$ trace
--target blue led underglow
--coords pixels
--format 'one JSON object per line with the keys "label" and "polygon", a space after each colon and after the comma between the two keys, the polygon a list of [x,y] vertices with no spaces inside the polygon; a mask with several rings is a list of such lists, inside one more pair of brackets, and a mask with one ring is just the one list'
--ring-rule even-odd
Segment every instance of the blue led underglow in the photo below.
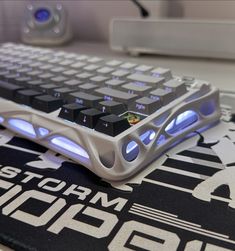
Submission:
{"label": "blue led underglow", "polygon": [[[152,141],[156,134],[153,130],[149,130],[140,135],[140,138],[143,143],[147,145],[148,144]],[[126,154],[129,154],[130,153],[138,147],[138,145],[135,141],[131,141],[127,144],[126,149]]]}
{"label": "blue led underglow", "polygon": [[165,129],[165,131],[169,132],[169,131],[173,129],[175,124],[175,119],[173,120],[169,123]]}
{"label": "blue led underglow", "polygon": [[191,110],[189,110],[180,114],[174,119],[169,123],[165,129],[166,132],[170,134],[174,134],[179,132],[185,129],[189,126],[196,122],[198,120],[198,116],[197,113]]}
{"label": "blue led underglow", "polygon": [[51,16],[51,12],[47,9],[43,8],[41,8],[37,10],[34,15],[35,19],[39,22],[45,22],[49,20]]}
{"label": "blue led underglow", "polygon": [[0,123],[3,123],[4,122],[4,118],[0,116]]}
{"label": "blue led underglow", "polygon": [[126,154],[128,154],[133,151],[137,146],[138,148],[138,144],[134,141],[132,141],[128,143],[126,147]]}
{"label": "blue led underglow", "polygon": [[207,101],[201,105],[200,110],[201,113],[206,116],[211,115],[216,109],[216,105],[214,101],[212,100],[208,101]]}
{"label": "blue led underglow", "polygon": [[66,151],[64,152],[69,152],[71,153],[87,159],[89,159],[89,156],[87,152],[79,145],[65,137],[61,136],[57,136],[51,139],[51,143],[62,150]]}
{"label": "blue led underglow", "polygon": [[38,132],[40,135],[41,136],[45,136],[49,134],[49,130],[45,128],[40,127],[39,129],[38,127]]}
{"label": "blue led underglow", "polygon": [[155,125],[158,126],[162,125],[165,120],[166,120],[169,115],[169,113],[166,113],[157,118],[154,122]]}
{"label": "blue led underglow", "polygon": [[155,136],[156,135],[154,131],[150,131],[149,134],[149,140],[153,140]]}
{"label": "blue led underglow", "polygon": [[145,144],[147,145],[148,144],[152,141],[155,136],[156,133],[152,130],[149,130],[147,131],[141,135],[140,136],[141,141]]}
{"label": "blue led underglow", "polygon": [[164,135],[160,135],[160,136],[157,141],[157,145],[160,145],[164,143],[166,139]]}
{"label": "blue led underglow", "polygon": [[158,73],[153,73],[152,76],[155,77],[159,78],[160,76],[160,74]]}
{"label": "blue led underglow", "polygon": [[34,137],[36,137],[36,134],[34,128],[32,124],[26,121],[21,119],[12,118],[8,120],[8,122],[12,129],[27,136]]}
{"label": "blue led underglow", "polygon": [[123,156],[125,159],[126,160],[130,162],[131,161],[132,161],[137,158],[138,155],[140,151],[139,145],[134,141],[133,140],[131,141],[126,145],[124,145],[123,152]]}

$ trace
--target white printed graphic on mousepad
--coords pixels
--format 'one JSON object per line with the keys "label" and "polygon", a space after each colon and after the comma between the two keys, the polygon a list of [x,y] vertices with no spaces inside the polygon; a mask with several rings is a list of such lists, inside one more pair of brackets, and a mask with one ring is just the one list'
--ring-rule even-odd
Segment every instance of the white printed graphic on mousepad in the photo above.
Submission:
{"label": "white printed graphic on mousepad", "polygon": [[220,123],[204,132],[195,132],[194,136],[181,143],[164,154],[156,161],[137,175],[125,182],[110,183],[99,178],[83,167],[43,147],[15,135],[4,128],[0,128],[0,243],[16,250],[165,250],[207,251],[216,250],[235,250],[235,125],[231,111],[232,107],[224,105],[222,109],[223,116]]}

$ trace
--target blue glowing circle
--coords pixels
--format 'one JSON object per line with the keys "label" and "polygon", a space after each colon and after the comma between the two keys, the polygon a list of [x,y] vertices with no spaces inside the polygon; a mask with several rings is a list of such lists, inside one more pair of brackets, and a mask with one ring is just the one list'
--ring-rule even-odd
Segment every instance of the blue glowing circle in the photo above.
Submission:
{"label": "blue glowing circle", "polygon": [[50,18],[51,17],[51,13],[48,9],[44,8],[41,8],[37,10],[34,15],[35,19],[39,22],[44,23],[42,22],[47,22]]}
{"label": "blue glowing circle", "polygon": [[140,149],[138,143],[133,140],[131,141],[130,141],[126,144],[123,145],[122,152],[124,159],[128,161],[129,162],[130,162],[136,159],[139,153]]}
{"label": "blue glowing circle", "polygon": [[198,115],[195,111],[189,110],[180,114],[175,118],[166,126],[165,131],[169,134],[174,134],[182,132],[185,130],[187,130],[187,128],[198,121]]}

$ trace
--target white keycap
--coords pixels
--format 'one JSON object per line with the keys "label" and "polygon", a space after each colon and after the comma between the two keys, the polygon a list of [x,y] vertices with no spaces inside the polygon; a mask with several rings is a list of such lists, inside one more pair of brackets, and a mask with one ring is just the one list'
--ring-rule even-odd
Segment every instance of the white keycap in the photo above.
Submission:
{"label": "white keycap", "polygon": [[58,57],[65,56],[67,53],[63,51],[58,51],[60,52],[57,52],[53,55],[56,57]]}
{"label": "white keycap", "polygon": [[65,82],[65,84],[69,86],[76,86],[82,83],[82,82],[76,79],[72,79]]}
{"label": "white keycap", "polygon": [[86,72],[81,73],[76,75],[78,78],[85,79],[92,77],[94,74]]}
{"label": "white keycap", "polygon": [[103,67],[97,70],[98,73],[107,74],[115,70],[113,69],[115,68],[107,67]]}
{"label": "white keycap", "polygon": [[21,68],[16,71],[19,73],[26,73],[32,70],[30,69],[32,68],[24,67],[26,68]]}
{"label": "white keycap", "polygon": [[122,84],[122,89],[129,93],[136,94],[140,96],[143,96],[148,94],[148,93],[152,88],[152,86],[145,85],[141,85],[134,83],[130,82],[132,83],[130,83],[123,85]]}
{"label": "white keycap", "polygon": [[41,49],[40,48],[39,53],[43,55],[47,55],[55,52],[51,51],[53,50],[47,49]]}
{"label": "white keycap", "polygon": [[116,60],[113,60],[106,62],[106,65],[111,66],[117,66],[123,63],[124,62]]}
{"label": "white keycap", "polygon": [[65,59],[70,59],[78,57],[77,56],[77,54],[73,53],[66,53],[64,56]]}
{"label": "white keycap", "polygon": [[100,66],[95,64],[92,64],[88,65],[82,69],[89,71],[93,71],[99,68]]}
{"label": "white keycap", "polygon": [[39,67],[39,68],[43,70],[47,70],[52,68],[55,66],[51,64],[44,64]]}
{"label": "white keycap", "polygon": [[166,81],[170,80],[172,77],[172,75],[170,69],[167,69],[159,67],[157,68],[156,68],[150,72],[152,73],[159,77],[164,77]]}
{"label": "white keycap", "polygon": [[92,63],[97,63],[103,60],[102,58],[97,57],[93,57],[89,59],[88,58],[87,62]]}
{"label": "white keycap", "polygon": [[126,62],[128,63],[125,63],[121,65],[120,64],[120,68],[126,69],[130,69],[135,67],[137,65],[134,63]]}
{"label": "white keycap", "polygon": [[145,72],[150,70],[154,67],[146,65],[145,65],[141,65],[135,68],[136,71]]}
{"label": "white keycap", "polygon": [[73,64],[72,63],[71,67],[76,68],[76,69],[84,67],[86,64],[87,63],[81,62],[77,62]]}
{"label": "white keycap", "polygon": [[40,71],[34,70],[36,71],[31,71],[27,72],[27,75],[32,76],[36,76],[43,73],[44,72]]}
{"label": "white keycap", "polygon": [[21,63],[22,59],[20,58],[15,58],[9,61],[13,62],[11,63]]}
{"label": "white keycap", "polygon": [[91,81],[98,82],[102,82],[107,80],[109,78],[102,76],[97,76],[90,78]]}
{"label": "white keycap", "polygon": [[112,75],[116,77],[123,77],[129,74],[131,72],[124,70],[118,70],[112,73]]}
{"label": "white keycap", "polygon": [[186,93],[187,91],[186,87],[185,82],[173,79],[163,84],[164,87],[174,92],[176,95],[178,97]]}
{"label": "white keycap", "polygon": [[63,67],[56,67],[49,70],[52,72],[53,72],[57,73],[65,71],[65,68]]}
{"label": "white keycap", "polygon": [[64,60],[59,63],[61,65],[65,66],[70,65],[74,63],[74,61],[72,60],[66,59],[68,60]]}
{"label": "white keycap", "polygon": [[87,92],[91,91],[97,88],[98,86],[94,84],[90,83],[86,83],[79,86],[80,91]]}
{"label": "white keycap", "polygon": [[31,60],[23,60],[25,61],[21,61],[21,65],[30,65],[30,67],[33,61]]}
{"label": "white keycap", "polygon": [[89,57],[85,55],[80,55],[75,58],[78,60],[87,60]]}
{"label": "white keycap", "polygon": [[79,71],[73,70],[66,70],[68,71],[64,71],[63,74],[67,76],[71,76],[79,73],[77,72]]}
{"label": "white keycap", "polygon": [[36,60],[41,61],[47,61],[51,59],[51,57],[49,56],[44,56],[40,57]]}
{"label": "white keycap", "polygon": [[110,87],[116,87],[121,85],[125,83],[125,81],[120,80],[116,79],[112,79],[110,80],[105,82],[105,86],[106,85]]}
{"label": "white keycap", "polygon": [[28,59],[37,59],[38,57],[39,56],[35,54],[31,54],[33,55],[28,56]]}
{"label": "white keycap", "polygon": [[150,93],[150,98],[156,99],[154,98],[160,99],[160,100],[162,104],[162,105],[166,105],[172,101],[173,101],[175,96],[173,92],[169,90],[159,88],[151,92]]}
{"label": "white keycap", "polygon": [[164,78],[160,78],[146,75],[135,73],[136,74],[132,74],[127,77],[127,79],[134,81],[142,82],[156,85],[157,84],[163,83],[164,82]]}
{"label": "white keycap", "polygon": [[63,82],[67,80],[68,79],[62,76],[58,76],[51,79],[51,80],[55,82]]}
{"label": "white keycap", "polygon": [[48,63],[51,63],[55,64],[60,62],[64,59],[60,58],[55,58],[48,60]]}
{"label": "white keycap", "polygon": [[47,73],[39,75],[39,78],[44,79],[48,79],[54,77],[54,75],[50,73]]}

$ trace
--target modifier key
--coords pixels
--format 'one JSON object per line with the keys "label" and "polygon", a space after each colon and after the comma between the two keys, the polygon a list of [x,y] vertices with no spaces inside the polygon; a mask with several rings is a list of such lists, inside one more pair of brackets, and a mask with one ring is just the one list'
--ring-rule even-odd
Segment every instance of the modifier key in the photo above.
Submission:
{"label": "modifier key", "polygon": [[18,103],[24,104],[30,106],[32,104],[33,100],[36,96],[42,95],[42,93],[32,90],[28,89],[24,89],[26,90],[20,90],[16,92],[15,97],[15,101]]}
{"label": "modifier key", "polygon": [[111,136],[115,136],[126,130],[130,127],[130,125],[126,118],[123,118],[113,114],[112,114],[100,118],[95,128],[95,130]]}
{"label": "modifier key", "polygon": [[13,100],[16,92],[17,91],[21,89],[23,89],[23,87],[13,84],[3,81],[0,81],[0,97],[4,97],[2,98]]}
{"label": "modifier key", "polygon": [[103,101],[103,98],[90,94],[82,92],[76,92],[74,93],[70,93],[68,96],[68,102],[75,102],[88,107],[95,107],[97,106],[99,102]]}
{"label": "modifier key", "polygon": [[87,107],[81,105],[76,103],[71,103],[73,104],[67,104],[63,106],[60,112],[59,117],[70,121],[73,122],[75,121],[78,116],[80,112],[81,111],[85,109],[87,109]]}
{"label": "modifier key", "polygon": [[35,109],[40,110],[44,112],[49,113],[58,109],[63,105],[63,100],[61,99],[59,99],[50,95],[43,95],[41,96],[37,96],[33,101],[33,105],[31,106]]}

